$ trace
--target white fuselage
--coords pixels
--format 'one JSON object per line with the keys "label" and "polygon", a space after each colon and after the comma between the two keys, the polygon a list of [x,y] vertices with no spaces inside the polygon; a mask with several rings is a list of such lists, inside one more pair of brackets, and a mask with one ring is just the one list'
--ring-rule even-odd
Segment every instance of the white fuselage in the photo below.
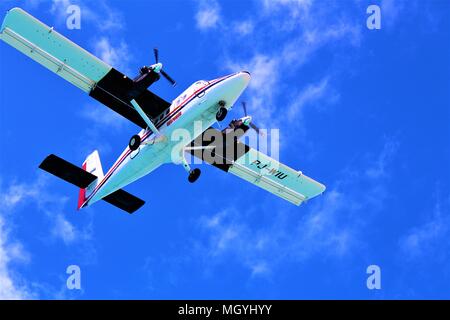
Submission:
{"label": "white fuselage", "polygon": [[[127,147],[97,186],[87,198],[83,206],[89,205],[99,200],[117,190],[148,174],[165,163],[181,164],[183,153],[183,148],[217,121],[216,114],[219,108],[219,101],[225,102],[225,108],[230,109],[247,86],[250,79],[249,72],[240,72],[210,81],[199,81],[195,83],[174,100],[169,109],[163,114],[154,120],[154,124],[158,128],[160,135],[155,134],[148,129],[144,129],[138,134],[141,138],[141,146],[133,152]],[[184,139],[180,140],[182,135]]]}

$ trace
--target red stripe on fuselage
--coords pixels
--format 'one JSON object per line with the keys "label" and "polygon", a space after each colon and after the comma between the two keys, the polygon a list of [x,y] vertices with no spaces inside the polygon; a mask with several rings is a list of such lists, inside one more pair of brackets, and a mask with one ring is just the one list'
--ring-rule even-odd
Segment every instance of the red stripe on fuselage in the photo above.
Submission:
{"label": "red stripe on fuselage", "polygon": [[[185,99],[182,103],[162,119],[156,126],[159,129],[165,122],[169,120],[168,118],[173,116],[192,100],[192,98],[196,96],[201,91],[206,90],[210,88],[214,85],[229,77],[235,75],[233,74],[212,81],[202,88],[196,91],[190,96]],[[110,169],[99,184],[96,187],[86,201],[82,204],[80,208],[82,208],[87,205],[87,204],[99,190],[106,182],[114,172],[123,162],[126,157],[132,152],[129,148],[124,154]],[[148,130],[141,138],[142,142],[151,135],[152,131]]]}

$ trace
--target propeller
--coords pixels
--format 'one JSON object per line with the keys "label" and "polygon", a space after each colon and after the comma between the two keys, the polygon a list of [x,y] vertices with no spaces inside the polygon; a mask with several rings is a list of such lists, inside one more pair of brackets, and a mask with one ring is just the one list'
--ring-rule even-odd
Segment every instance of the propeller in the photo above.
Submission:
{"label": "propeller", "polygon": [[163,68],[163,64],[159,62],[159,50],[156,48],[153,49],[154,53],[155,61],[156,63],[150,67],[157,73],[159,73],[174,86],[176,85],[176,81],[165,72],[162,68]]}
{"label": "propeller", "polygon": [[255,125],[252,121],[252,117],[247,115],[246,101],[245,103],[243,100],[242,105],[244,112],[245,117],[242,119],[244,124],[248,126],[257,132],[258,134],[263,135],[263,134],[260,130],[258,126]]}

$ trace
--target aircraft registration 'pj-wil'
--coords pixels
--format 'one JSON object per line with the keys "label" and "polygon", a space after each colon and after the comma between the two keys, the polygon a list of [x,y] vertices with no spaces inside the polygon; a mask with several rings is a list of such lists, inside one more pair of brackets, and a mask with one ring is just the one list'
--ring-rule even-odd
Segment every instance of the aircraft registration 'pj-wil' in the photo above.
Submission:
{"label": "aircraft registration 'pj-wil'", "polygon": [[[78,205],[79,209],[103,200],[130,213],[140,208],[145,202],[121,189],[166,163],[182,164],[188,174],[189,183],[196,181],[200,174],[199,168],[191,169],[185,155],[192,155],[224,171],[237,176],[297,205],[324,192],[325,186],[313,180],[305,175],[246,145],[238,140],[250,128],[259,131],[247,114],[244,105],[245,117],[233,120],[224,130],[216,130],[212,125],[225,119],[227,112],[235,103],[250,82],[250,72],[242,71],[209,81],[197,81],[170,103],[148,90],[149,86],[162,76],[175,85],[174,80],[163,70],[158,55],[158,49],[154,50],[156,63],[141,68],[138,76],[132,79],[113,68],[19,8],[9,10],[0,29],[1,39],[23,53],[87,93],[93,98],[142,128],[138,134],[132,136],[127,147],[105,175],[102,169],[99,154],[95,151],[87,157],[81,167],[72,164],[51,153],[41,164],[40,168],[80,188]],[[181,142],[168,138],[180,128],[189,133],[190,138]]]}

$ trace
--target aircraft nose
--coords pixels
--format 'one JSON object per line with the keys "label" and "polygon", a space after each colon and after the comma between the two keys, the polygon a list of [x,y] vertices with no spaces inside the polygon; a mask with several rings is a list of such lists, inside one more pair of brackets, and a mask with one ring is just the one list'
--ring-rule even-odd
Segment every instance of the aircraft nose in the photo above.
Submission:
{"label": "aircraft nose", "polygon": [[236,101],[248,85],[251,77],[249,71],[241,71],[236,73],[229,75],[221,79],[216,79],[217,85],[211,90],[209,95],[212,101],[224,101],[228,109],[233,106]]}
{"label": "aircraft nose", "polygon": [[251,78],[250,73],[247,71],[241,71],[232,75],[227,82],[231,85],[242,90],[244,90],[248,85]]}
{"label": "aircraft nose", "polygon": [[244,80],[245,86],[247,86],[251,78],[250,72],[246,71],[242,71],[237,74],[242,80],[243,82]]}

